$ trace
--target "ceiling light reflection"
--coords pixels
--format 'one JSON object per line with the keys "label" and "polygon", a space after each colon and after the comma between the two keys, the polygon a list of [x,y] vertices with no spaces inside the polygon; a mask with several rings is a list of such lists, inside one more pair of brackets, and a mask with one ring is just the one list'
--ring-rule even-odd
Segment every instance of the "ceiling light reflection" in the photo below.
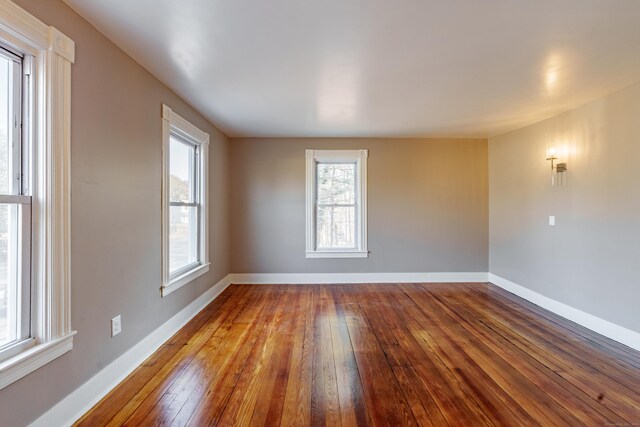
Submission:
{"label": "ceiling light reflection", "polygon": [[546,62],[545,69],[545,86],[547,94],[551,96],[557,94],[560,84],[561,78],[562,64],[563,62],[559,54],[551,54],[548,58]]}
{"label": "ceiling light reflection", "polygon": [[355,66],[352,62],[335,61],[326,65],[321,73],[318,89],[317,102],[317,118],[320,122],[329,124],[350,122],[354,120],[356,116],[358,84],[358,74]]}

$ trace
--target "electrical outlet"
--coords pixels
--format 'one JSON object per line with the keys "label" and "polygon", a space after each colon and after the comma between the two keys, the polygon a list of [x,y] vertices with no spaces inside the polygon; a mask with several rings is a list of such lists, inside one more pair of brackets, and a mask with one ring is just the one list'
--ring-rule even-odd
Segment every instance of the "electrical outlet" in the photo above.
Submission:
{"label": "electrical outlet", "polygon": [[112,319],[111,320],[111,335],[112,337],[118,335],[121,331],[121,316],[119,315]]}
{"label": "electrical outlet", "polygon": [[549,226],[555,226],[555,221],[556,223],[555,218],[556,220],[555,216],[549,216]]}

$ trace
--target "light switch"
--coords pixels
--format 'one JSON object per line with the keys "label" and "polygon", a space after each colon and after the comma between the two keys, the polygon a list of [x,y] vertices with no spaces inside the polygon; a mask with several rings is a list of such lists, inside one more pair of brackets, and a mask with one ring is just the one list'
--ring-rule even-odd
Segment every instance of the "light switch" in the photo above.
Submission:
{"label": "light switch", "polygon": [[549,226],[555,226],[555,216],[549,216]]}

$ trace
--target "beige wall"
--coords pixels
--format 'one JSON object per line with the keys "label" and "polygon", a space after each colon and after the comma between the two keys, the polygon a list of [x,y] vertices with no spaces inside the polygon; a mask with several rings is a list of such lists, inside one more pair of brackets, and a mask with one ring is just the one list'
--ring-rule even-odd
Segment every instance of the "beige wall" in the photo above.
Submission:
{"label": "beige wall", "polygon": [[[17,3],[48,24],[55,26],[76,41],[76,62],[72,70],[71,260],[72,266],[72,325],[78,332],[74,340],[74,349],[51,363],[0,391],[0,426],[20,426],[32,421],[192,301],[229,272],[227,221],[228,175],[227,164],[229,147],[227,138],[166,87],[94,29],[59,0],[18,0]],[[211,231],[210,235],[212,268],[209,273],[165,298],[160,298],[161,270],[161,210],[161,103],[165,103],[211,135],[210,163]],[[110,338],[110,318],[122,314],[123,332],[115,338]]]}
{"label": "beige wall", "polygon": [[[489,139],[490,209],[490,268],[491,272],[568,305],[640,333],[640,317],[637,312],[637,304],[640,299],[640,190],[640,85],[635,85],[566,113],[520,130]],[[562,152],[561,159],[567,161],[566,185],[557,187],[550,186],[550,165],[545,159],[546,148],[555,146]],[[556,227],[548,226],[548,215],[556,215]]]}
{"label": "beige wall", "polygon": [[[231,139],[231,270],[235,273],[367,272],[487,272],[488,243],[487,140],[415,139],[272,139]],[[368,149],[368,238],[370,254],[369,259],[305,259],[305,151],[309,149]]]}

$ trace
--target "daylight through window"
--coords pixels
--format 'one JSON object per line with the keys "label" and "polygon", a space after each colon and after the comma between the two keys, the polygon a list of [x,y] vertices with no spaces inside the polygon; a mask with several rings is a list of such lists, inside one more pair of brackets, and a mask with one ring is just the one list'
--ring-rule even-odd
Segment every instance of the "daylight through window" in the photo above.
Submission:
{"label": "daylight through window", "polygon": [[366,168],[367,150],[338,150],[334,151],[318,150],[307,150],[307,257],[366,257],[368,253],[366,249]]}
{"label": "daylight through window", "polygon": [[23,182],[22,151],[22,102],[23,58],[0,47],[0,360],[12,356],[24,346],[26,340],[32,345],[30,326],[30,261],[31,197],[26,194]]}
{"label": "daylight through window", "polygon": [[198,150],[197,146],[172,134],[170,138],[170,238],[169,246],[170,254],[170,275],[174,275],[199,263],[198,244],[199,212],[200,208],[197,188],[198,176]]}
{"label": "daylight through window", "polygon": [[317,169],[316,173],[317,179],[316,216],[316,249],[333,249],[338,248],[355,249],[356,221],[356,163],[317,163]]}
{"label": "daylight through window", "polygon": [[45,24],[12,2],[3,2],[0,15],[0,390],[71,350],[75,333],[71,326],[70,245],[70,188],[71,70],[75,55],[75,43],[54,27]]}
{"label": "daylight through window", "polygon": [[163,277],[162,294],[165,295],[182,286],[209,270],[208,254],[206,188],[208,172],[208,147],[209,135],[203,132],[165,106],[163,106],[163,123],[165,163],[163,233]]}

